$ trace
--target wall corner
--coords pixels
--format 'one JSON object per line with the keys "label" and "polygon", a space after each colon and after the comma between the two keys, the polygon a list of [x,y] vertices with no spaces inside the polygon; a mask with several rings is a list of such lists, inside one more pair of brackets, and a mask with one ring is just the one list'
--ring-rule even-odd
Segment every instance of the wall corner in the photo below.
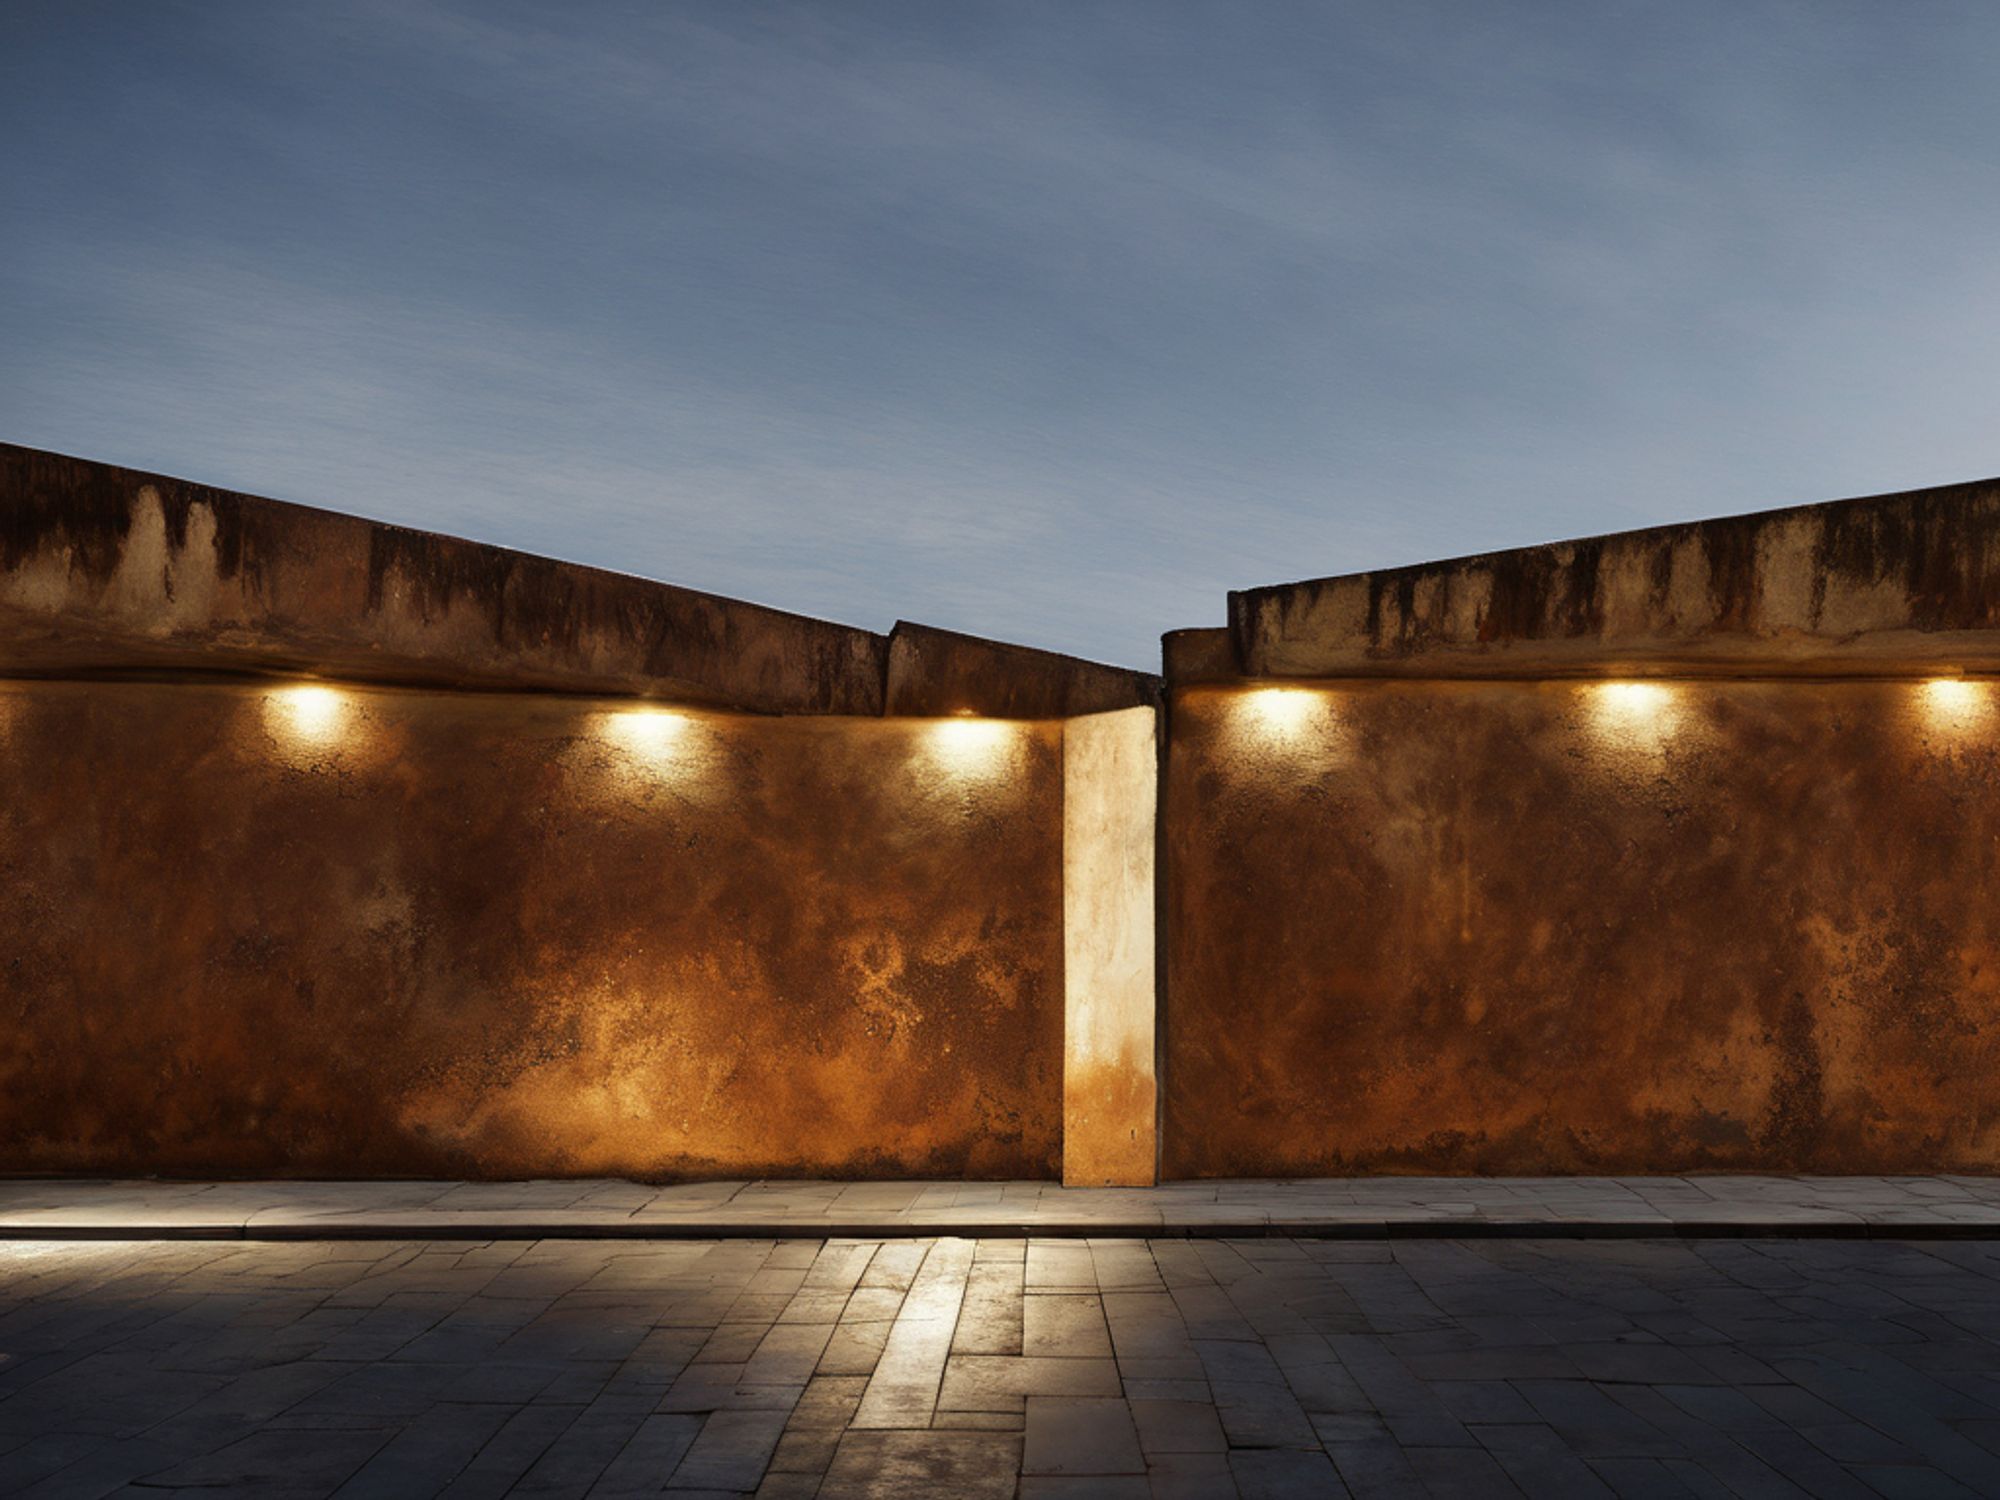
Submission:
{"label": "wall corner", "polygon": [[1063,1181],[1065,1186],[1149,1186],[1158,1182],[1159,1110],[1156,1063],[1156,843],[1160,729],[1159,709],[1143,706],[1071,718],[1064,725],[1064,838],[1063,843],[1065,1020]]}

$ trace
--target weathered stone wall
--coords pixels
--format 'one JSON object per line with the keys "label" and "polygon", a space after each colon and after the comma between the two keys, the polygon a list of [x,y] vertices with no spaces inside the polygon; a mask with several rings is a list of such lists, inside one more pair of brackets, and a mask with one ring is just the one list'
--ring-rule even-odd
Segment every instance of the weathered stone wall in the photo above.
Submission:
{"label": "weathered stone wall", "polygon": [[63,677],[154,672],[326,677],[375,683],[640,695],[762,713],[917,716],[969,713],[1028,720],[1157,703],[1158,677],[904,622],[889,637],[709,593],[161,476],[0,443],[0,674]]}
{"label": "weathered stone wall", "polygon": [[1695,1169],[1890,1173],[2000,1170],[2000,709],[2000,689],[1985,681],[1815,681],[1535,682],[1360,681],[1284,688],[1186,687],[1173,693],[1167,798],[1168,974],[1164,1175],[1672,1172]]}
{"label": "weathered stone wall", "polygon": [[873,633],[666,584],[85,460],[0,444],[0,672],[60,676],[131,670],[313,674],[381,682],[653,695],[761,712],[879,714],[888,643]]}
{"label": "weathered stone wall", "polygon": [[1923,673],[2000,658],[2000,481],[1989,480],[1642,530],[1362,574],[1270,586],[1231,594],[1229,616],[1236,665],[1246,676],[1312,678],[1391,674],[1431,677],[1665,672],[1746,675],[1785,669],[1834,674]]}
{"label": "weathered stone wall", "polygon": [[824,1174],[1054,1177],[1060,1167],[1063,1036],[1062,770],[1060,724],[672,714],[611,700],[360,689],[19,681],[0,687],[0,1170],[105,1173],[479,1176]]}
{"label": "weathered stone wall", "polygon": [[[885,636],[672,586],[0,444],[0,1008],[19,1044],[0,1054],[0,1171],[1014,1175],[1145,1181],[1156,1135],[1169,1175],[1357,1171],[2000,1170],[2000,973],[1986,899],[1999,853],[2000,640],[2000,484],[1992,481],[1643,531],[1231,595],[1228,624],[1166,638],[1167,703],[1154,676],[904,623]],[[1164,801],[1151,804],[1147,742],[1169,744]]]}

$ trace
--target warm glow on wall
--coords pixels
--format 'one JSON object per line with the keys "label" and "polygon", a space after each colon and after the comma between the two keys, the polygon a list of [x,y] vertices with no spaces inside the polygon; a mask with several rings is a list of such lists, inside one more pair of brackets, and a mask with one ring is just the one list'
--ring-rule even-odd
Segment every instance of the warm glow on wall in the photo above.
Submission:
{"label": "warm glow on wall", "polygon": [[1926,724],[1934,730],[1955,734],[1972,733],[1988,726],[1994,715],[1994,686],[1987,681],[1958,678],[1937,678],[1918,684],[1917,691],[1919,707]]}
{"label": "warm glow on wall", "polygon": [[1673,695],[1668,686],[1653,682],[1611,682],[1595,685],[1594,690],[1596,714],[1607,722],[1638,726],[1652,725],[1660,722],[1672,705]]}
{"label": "warm glow on wall", "polygon": [[709,715],[648,702],[630,702],[593,710],[582,723],[588,732],[576,742],[573,768],[605,792],[618,796],[666,794],[686,806],[729,794],[728,762]]}
{"label": "warm glow on wall", "polygon": [[1629,680],[1587,684],[1582,690],[1587,725],[1596,742],[1597,757],[1606,768],[1621,773],[1653,774],[1663,764],[1670,744],[1683,737],[1683,691],[1677,684]]}
{"label": "warm glow on wall", "polygon": [[1314,719],[1319,706],[1317,695],[1307,690],[1291,688],[1267,688],[1244,694],[1244,707],[1257,726],[1272,738],[1288,740],[1305,733]]}
{"label": "warm glow on wall", "polygon": [[1218,744],[1231,776],[1313,781],[1344,773],[1356,760],[1355,726],[1349,710],[1354,690],[1317,684],[1219,690],[1214,701],[1221,711],[1217,724]]}
{"label": "warm glow on wall", "polygon": [[688,728],[689,720],[684,714],[656,707],[636,707],[605,715],[604,728],[607,735],[630,755],[654,762],[664,761],[672,756]]}
{"label": "warm glow on wall", "polygon": [[266,695],[265,704],[267,721],[275,732],[292,741],[324,742],[336,739],[342,733],[348,705],[345,694],[333,688],[314,684],[302,684],[273,690]]}
{"label": "warm glow on wall", "polygon": [[965,774],[989,774],[1003,766],[1016,747],[1016,728],[1010,721],[982,718],[966,713],[937,721],[929,727],[931,748],[935,758],[949,768]]}

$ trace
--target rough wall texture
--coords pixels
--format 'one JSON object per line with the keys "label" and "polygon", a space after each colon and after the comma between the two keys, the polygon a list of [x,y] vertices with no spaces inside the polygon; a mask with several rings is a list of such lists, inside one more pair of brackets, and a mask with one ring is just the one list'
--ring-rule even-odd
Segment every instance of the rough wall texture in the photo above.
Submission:
{"label": "rough wall texture", "polygon": [[1243,676],[1336,677],[1384,673],[1426,676],[1668,671],[1770,674],[1784,668],[1824,673],[1927,670],[2000,656],[2000,481],[1987,481],[1670,526],[1372,573],[1265,587],[1231,595],[1230,619],[1237,669]]}
{"label": "rough wall texture", "polygon": [[1164,1173],[1170,1177],[1361,1172],[1994,1171],[2000,1161],[2000,690],[1985,682],[1376,683],[1310,689],[1176,692],[1167,794],[1169,951]]}
{"label": "rough wall texture", "polygon": [[[1142,748],[1111,726],[1152,718],[1155,677],[904,623],[886,637],[713,595],[0,444],[0,1026],[0,1170],[473,1175],[780,1173],[1010,1175],[1140,1181],[1147,1152],[1146,999]],[[1169,635],[1164,1170],[1179,1175],[1348,1171],[2000,1170],[2000,973],[1986,900],[2000,855],[2000,710],[1991,681],[1915,679],[2000,665],[2000,483],[1990,481],[1591,539],[1232,595],[1228,627]],[[427,691],[244,685],[299,673]],[[640,698],[799,718],[645,709]]]}
{"label": "rough wall texture", "polygon": [[1060,725],[664,715],[588,700],[180,685],[0,683],[0,1092],[0,1170],[335,1175],[746,1174],[1053,1176],[1059,1168],[1063,1044]]}

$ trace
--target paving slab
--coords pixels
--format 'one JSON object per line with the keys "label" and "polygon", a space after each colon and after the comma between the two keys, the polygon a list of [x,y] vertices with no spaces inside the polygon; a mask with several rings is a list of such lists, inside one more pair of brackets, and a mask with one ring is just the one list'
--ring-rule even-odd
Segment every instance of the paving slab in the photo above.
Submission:
{"label": "paving slab", "polygon": [[[2000,1241],[1417,1239],[1367,1244],[1264,1237],[1067,1240],[1034,1239],[605,1241],[15,1242],[0,1244],[0,1494],[157,1494],[170,1487],[255,1495],[562,1494],[1149,1496],[1407,1495],[1996,1494],[2000,1483]],[[1019,1352],[963,1352],[944,1325],[964,1327],[981,1284],[994,1312],[967,1341],[986,1346],[996,1325]],[[858,1370],[840,1338],[854,1329],[909,1330]]]}

